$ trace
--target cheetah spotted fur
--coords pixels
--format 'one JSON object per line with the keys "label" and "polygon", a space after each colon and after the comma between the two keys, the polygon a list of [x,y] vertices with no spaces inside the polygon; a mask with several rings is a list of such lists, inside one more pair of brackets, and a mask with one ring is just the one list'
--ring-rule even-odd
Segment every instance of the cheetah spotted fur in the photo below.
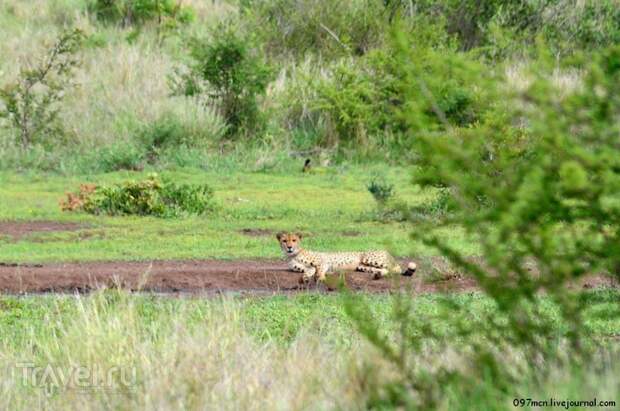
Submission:
{"label": "cheetah spotted fur", "polygon": [[337,252],[333,253],[309,251],[300,247],[302,235],[297,233],[288,233],[280,232],[276,237],[288,261],[288,266],[291,271],[302,273],[302,280],[306,282],[314,278],[324,281],[326,273],[339,269],[360,271],[372,274],[374,279],[378,279],[391,274],[413,275],[416,269],[416,263],[410,262],[404,271],[395,260],[387,251],[345,252]]}

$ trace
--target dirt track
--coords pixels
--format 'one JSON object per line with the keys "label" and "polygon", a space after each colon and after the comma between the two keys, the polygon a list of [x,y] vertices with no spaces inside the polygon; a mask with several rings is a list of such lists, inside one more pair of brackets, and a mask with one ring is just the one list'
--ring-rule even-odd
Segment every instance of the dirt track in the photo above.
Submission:
{"label": "dirt track", "polygon": [[[189,261],[117,262],[102,262],[51,264],[0,264],[0,292],[11,293],[70,292],[86,292],[99,287],[121,287],[136,291],[209,293],[228,292],[239,292],[265,294],[295,292],[309,288],[314,290],[317,285],[299,286],[299,274],[287,271],[285,262],[268,260],[234,261],[218,261],[196,260]],[[414,292],[429,292],[449,290],[463,291],[476,289],[473,281],[454,276],[431,284],[422,281],[420,274],[413,277],[399,277],[401,287],[410,288]],[[367,273],[346,273],[346,285],[353,290],[375,292],[385,292],[398,287],[393,279],[373,280]],[[336,286],[338,277],[330,276],[327,283]],[[319,286],[326,291],[330,286]]]}
{"label": "dirt track", "polygon": [[[79,263],[25,264],[0,263],[0,292],[14,294],[56,292],[85,292],[102,287],[121,287],[129,290],[168,293],[211,293],[232,292],[266,295],[280,293],[291,293],[314,289],[327,290],[338,288],[338,276],[329,276],[325,284],[299,285],[300,275],[287,271],[285,261],[269,260],[223,261],[217,260],[179,261],[125,262],[120,261]],[[385,292],[401,287],[415,293],[447,291],[473,291],[477,288],[475,282],[457,273],[440,257],[429,257],[416,260],[419,270],[413,277],[402,277],[374,280],[366,273],[346,273],[346,286],[354,291]],[[48,221],[0,221],[0,236],[15,241],[39,232],[72,231],[84,228],[83,224]],[[593,276],[580,282],[577,286],[587,288],[602,286],[618,286],[608,279],[600,276]],[[246,229],[242,233],[252,236],[273,234],[270,230]],[[350,232],[343,235],[358,235],[358,232]]]}
{"label": "dirt track", "polygon": [[16,241],[22,238],[33,234],[66,231],[74,231],[89,227],[88,225],[76,223],[49,221],[0,221],[0,237],[6,237],[12,241]]}
{"label": "dirt track", "polygon": [[[184,261],[120,262],[106,262],[39,264],[12,264],[0,263],[0,292],[15,294],[54,292],[87,292],[100,287],[121,287],[129,290],[168,293],[205,293],[209,294],[233,292],[266,295],[280,293],[293,293],[308,289],[315,290],[317,285],[299,286],[299,274],[287,271],[285,262],[270,260],[228,261],[205,260]],[[428,280],[431,270],[441,269],[442,259],[433,258],[421,262],[419,272],[412,277],[389,278],[374,280],[366,273],[346,273],[346,284],[352,291],[387,292],[400,286],[414,293],[449,291],[473,291],[477,288],[473,280],[452,273],[430,282]],[[604,277],[592,277],[578,285],[585,288],[614,285]],[[334,289],[338,283],[337,276],[328,276],[327,285],[317,287],[322,290]]]}

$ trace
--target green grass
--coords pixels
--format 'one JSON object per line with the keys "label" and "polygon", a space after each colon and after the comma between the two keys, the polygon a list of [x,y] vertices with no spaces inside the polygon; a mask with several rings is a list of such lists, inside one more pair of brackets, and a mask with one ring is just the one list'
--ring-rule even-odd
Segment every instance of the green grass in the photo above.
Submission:
{"label": "green grass", "polygon": [[[280,258],[274,235],[253,237],[240,233],[245,229],[304,231],[306,247],[326,251],[386,248],[398,256],[422,257],[436,253],[409,238],[417,228],[413,223],[379,222],[373,217],[377,206],[365,186],[379,174],[395,185],[397,197],[410,205],[431,204],[436,192],[415,188],[410,182],[415,169],[371,164],[341,164],[308,176],[301,173],[302,159],[290,160],[290,151],[317,149],[317,142],[330,136],[338,122],[317,106],[316,82],[330,83],[335,72],[328,55],[305,56],[305,60],[284,56],[272,60],[279,74],[261,104],[269,119],[265,134],[252,136],[251,141],[220,141],[223,121],[211,104],[206,111],[192,99],[170,98],[169,74],[187,59],[186,40],[193,35],[200,37],[228,16],[252,17],[259,9],[239,14],[237,1],[184,0],[198,12],[196,21],[181,31],[163,37],[155,25],[133,33],[134,28],[103,25],[84,13],[88,0],[2,1],[0,8],[0,86],[13,82],[22,63],[37,60],[62,27],[79,26],[89,36],[75,80],[79,86],[68,90],[59,113],[71,145],[52,141],[50,148],[33,147],[25,151],[14,146],[11,130],[0,129],[0,221],[50,220],[83,223],[82,230],[31,234],[17,241],[0,235],[0,262],[42,262],[106,260]],[[0,296],[0,409],[214,409],[247,410],[367,409],[373,388],[390,380],[396,369],[361,337],[345,309],[346,295],[313,293],[265,298],[175,298],[104,289],[87,295]],[[534,361],[508,388],[489,376],[464,375],[478,386],[467,393],[456,385],[439,387],[441,409],[514,409],[512,398],[618,400],[620,301],[619,290],[585,291],[585,335],[609,349],[604,358],[593,358],[591,366]],[[108,184],[147,177],[146,172],[95,173],[119,168],[126,159],[144,165],[143,133],[170,119],[176,121],[181,136],[193,133],[198,139],[194,148],[172,147],[155,162],[162,175],[179,183],[207,183],[215,189],[217,210],[204,216],[168,219],[145,217],[110,217],[60,211],[59,200],[82,183]],[[502,315],[491,299],[480,293],[416,295],[410,301],[421,322],[412,322],[429,351],[417,350],[412,363],[433,375],[435,365],[463,366],[473,345],[453,328],[462,319]],[[22,384],[11,372],[17,363],[54,364],[66,371],[74,366],[134,367],[139,375],[131,389],[79,391],[59,389],[45,397],[43,387]],[[345,149],[334,140],[326,154],[338,158],[407,158],[399,136],[369,134],[368,144]],[[360,295],[364,305],[375,315],[379,331],[398,341],[399,323],[392,322],[393,306],[390,295]],[[571,12],[563,17],[584,35],[603,31],[610,19],[585,15],[582,7],[560,7]],[[522,93],[536,58],[527,52],[510,64],[506,84]],[[312,1],[300,1],[282,13],[291,13],[293,26],[283,19],[281,27],[299,32],[321,8]],[[540,295],[542,312],[555,319],[548,334],[560,341],[572,330],[562,320],[551,297]],[[479,255],[479,248],[456,226],[441,233],[451,246],[467,255]],[[321,19],[321,24],[341,37],[334,43],[330,31],[320,32],[328,47],[350,42],[337,27],[363,26]],[[583,75],[558,69],[553,74],[563,91],[579,88]],[[524,360],[517,343],[501,358],[507,370]],[[365,56],[335,62],[351,70],[365,63]],[[499,45],[515,36],[490,30]],[[342,96],[354,106],[354,88],[344,88]],[[440,331],[436,341],[424,326]],[[453,67],[437,66],[437,75]],[[54,175],[27,170],[54,170]],[[448,96],[455,85],[446,84]],[[266,35],[275,29],[265,24]]]}
{"label": "green grass", "polygon": [[[238,308],[238,319],[253,338],[259,341],[288,345],[304,334],[312,334],[335,346],[350,347],[359,339],[354,326],[344,310],[346,295],[340,294],[325,295],[317,294],[306,294],[260,298],[238,298],[208,299],[191,297],[187,298],[174,298],[151,295],[132,295],[108,290],[91,297],[79,297],[64,295],[53,295],[26,297],[10,296],[0,296],[0,342],[5,348],[18,349],[29,343],[55,337],[57,331],[73,321],[78,316],[82,304],[98,303],[112,309],[126,307],[128,303],[135,311],[140,329],[147,333],[158,327],[171,326],[168,322],[181,315],[184,326],[190,328],[201,327],[206,316],[221,309],[223,305],[231,304]],[[620,335],[620,319],[618,308],[620,293],[611,289],[585,292],[589,305],[585,312],[586,324],[594,338],[603,339]],[[423,316],[435,314],[442,300],[447,297],[452,303],[466,306],[474,316],[496,310],[492,300],[480,293],[464,293],[448,295],[428,294],[416,297],[413,310]],[[390,295],[358,295],[379,321],[386,326],[385,333],[396,331],[389,328],[393,305]],[[552,301],[546,297],[541,297],[546,310],[553,315],[557,314]],[[453,331],[438,322],[433,327],[443,328],[448,336]],[[566,332],[558,317],[557,327],[560,333]]]}
{"label": "green grass", "polygon": [[[410,184],[410,173],[400,168],[343,166],[321,175],[305,175],[293,164],[289,170],[265,173],[237,171],[204,171],[193,169],[162,172],[162,177],[170,178],[179,183],[206,183],[214,187],[218,210],[199,217],[168,219],[145,217],[108,217],[60,211],[59,201],[67,191],[75,191],[80,183],[107,184],[146,177],[147,172],[122,172],[88,176],[28,175],[0,173],[0,220],[53,220],[85,223],[85,228],[76,232],[35,233],[18,241],[0,237],[0,261],[24,262],[209,258],[222,259],[249,258],[277,258],[281,254],[272,235],[255,237],[242,234],[242,229],[297,230],[306,233],[305,245],[310,248],[332,251],[385,248],[400,256],[433,254],[430,250],[410,240],[411,224],[397,222],[381,223],[372,218],[377,205],[365,187],[373,176],[380,173],[395,185],[397,196],[413,205],[430,201],[435,193],[417,189]],[[469,254],[475,253],[476,249],[457,228],[445,233],[455,246]]]}
{"label": "green grass", "polygon": [[[362,338],[343,309],[346,296],[310,294],[269,298],[226,298],[216,299],[159,297],[106,290],[85,297],[52,295],[26,297],[0,296],[0,372],[9,371],[0,381],[0,409],[29,409],[42,405],[54,409],[202,409],[206,404],[219,409],[364,409],[369,384],[390,376],[391,368]],[[602,370],[559,370],[537,386],[528,376],[514,386],[513,392],[503,394],[495,389],[492,380],[486,382],[478,399],[470,399],[472,405],[488,403],[491,394],[498,400],[494,409],[510,409],[506,396],[532,396],[581,399],[595,395],[600,399],[614,399],[613,374],[615,356]],[[77,366],[96,366],[105,369],[119,366],[136,368],[137,376],[129,389],[79,391],[62,385],[48,396],[43,395],[44,385],[20,384],[21,369],[16,375],[9,373],[24,362],[43,367],[52,364],[65,372]],[[620,330],[619,295],[616,291],[602,290],[586,293],[591,305],[585,313],[591,337],[612,350]],[[435,315],[443,297],[468,307],[473,316],[496,310],[491,300],[478,293],[447,295],[425,295],[415,298],[413,308],[420,316]],[[449,352],[451,345],[462,347],[468,344],[438,317],[429,326],[443,330],[447,338],[417,361],[430,365],[455,360]],[[383,326],[382,332],[395,337],[399,330],[390,320],[393,308],[391,297],[386,295],[359,296]],[[540,297],[551,314],[555,306],[545,297]],[[559,319],[556,325],[559,335],[566,331]],[[458,393],[447,396],[448,401],[460,401]]]}

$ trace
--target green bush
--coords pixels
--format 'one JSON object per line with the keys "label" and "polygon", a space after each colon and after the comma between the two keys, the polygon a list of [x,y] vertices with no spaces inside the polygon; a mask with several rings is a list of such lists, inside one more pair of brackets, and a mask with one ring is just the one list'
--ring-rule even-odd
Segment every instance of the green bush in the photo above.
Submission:
{"label": "green bush", "polygon": [[95,158],[89,158],[92,168],[102,172],[109,172],[123,170],[143,170],[147,157],[146,152],[131,142],[121,141],[110,145],[102,147],[94,152]]}
{"label": "green bush", "polygon": [[195,136],[180,122],[174,117],[170,115],[166,115],[154,122],[143,127],[138,133],[138,141],[141,147],[143,147],[148,161],[152,163],[156,162],[162,151],[167,149],[193,146]]}
{"label": "green bush", "polygon": [[136,24],[140,25],[150,21],[156,21],[160,24],[165,23],[169,25],[179,23],[187,23],[193,20],[195,16],[192,9],[188,6],[183,6],[182,1],[172,0],[92,0],[88,6],[89,11],[95,15],[97,19],[106,22],[127,26]]}
{"label": "green bush", "polygon": [[617,43],[620,37],[620,11],[616,0],[542,0],[538,1],[520,0],[489,0],[485,1],[471,0],[418,0],[413,3],[417,13],[444,22],[446,31],[455,37],[461,50],[480,48],[489,56],[496,58],[518,53],[532,44],[537,37],[542,36],[556,52],[569,53],[580,50],[604,47]]}
{"label": "green bush", "polygon": [[210,41],[195,39],[191,43],[191,57],[193,61],[185,74],[177,78],[174,87],[176,92],[188,96],[198,96],[206,98],[208,102],[216,104],[228,126],[227,135],[233,136],[254,131],[260,128],[261,121],[257,98],[264,94],[268,83],[272,77],[272,71],[252,45],[252,39],[231,23],[225,23],[212,30]]}
{"label": "green bush", "polygon": [[[590,327],[583,318],[589,303],[588,294],[570,289],[569,285],[590,273],[602,273],[620,278],[620,157],[618,153],[618,117],[620,113],[620,46],[600,52],[585,69],[582,86],[564,96],[550,79],[556,67],[552,58],[546,57],[528,73],[532,81],[523,93],[513,94],[502,88],[497,78],[481,79],[473,66],[462,66],[460,76],[479,79],[477,85],[495,90],[498,106],[476,129],[450,128],[439,132],[417,108],[420,91],[416,84],[426,78],[403,35],[398,60],[403,70],[404,110],[422,163],[421,172],[414,174],[414,182],[425,188],[435,187],[440,182],[451,191],[451,218],[416,223],[412,236],[448,258],[459,272],[474,279],[482,291],[493,300],[492,311],[474,314],[469,307],[445,300],[431,313],[414,312],[408,296],[396,296],[391,325],[400,332],[397,339],[385,338],[385,321],[380,322],[355,298],[346,308],[360,330],[395,368],[394,377],[368,389],[368,407],[439,409],[453,408],[454,398],[486,398],[498,405],[515,397],[511,388],[525,379],[543,379],[551,365],[564,363],[574,369],[586,366],[602,342],[590,338]],[[446,327],[455,331],[458,343],[448,346],[459,367],[445,362],[430,369],[416,362],[422,354],[443,353],[449,344]],[[448,232],[457,228],[464,231],[466,239],[479,246],[481,258],[470,258],[452,246]],[[506,134],[507,124],[521,125],[519,130]],[[544,369],[530,365],[545,363]],[[543,46],[537,53],[546,56]],[[538,294],[546,293],[546,303]]]}
{"label": "green bush", "polygon": [[65,137],[65,132],[59,119],[62,101],[67,91],[72,85],[74,69],[78,65],[79,61],[76,55],[81,46],[83,38],[82,32],[78,30],[70,30],[61,34],[37,65],[31,68],[22,67],[16,81],[3,86],[0,90],[0,120],[4,119],[5,123],[0,122],[0,126],[7,127],[16,137],[18,143],[24,150],[35,144],[50,147]]}
{"label": "green bush", "polygon": [[385,125],[390,114],[389,107],[385,107],[379,87],[375,82],[381,74],[374,75],[363,67],[357,67],[350,62],[341,62],[334,68],[330,77],[319,82],[316,89],[317,99],[313,108],[324,116],[330,126],[327,130],[333,130],[335,136],[325,135],[323,145],[327,146],[341,144],[346,145],[357,144],[362,145],[367,144],[372,135],[381,132],[382,126]]}
{"label": "green bush", "polygon": [[192,185],[184,184],[178,185],[172,182],[159,180],[156,175],[151,175],[148,179],[141,181],[134,181],[107,187],[105,186],[97,187],[85,200],[82,207],[84,211],[94,214],[123,215],[138,215],[142,216],[151,215],[159,217],[173,217],[185,214],[195,214],[200,215],[205,213],[213,208],[213,190],[207,185]]}
{"label": "green bush", "polygon": [[361,55],[380,44],[388,19],[389,11],[383,1],[373,0],[335,1],[315,0],[251,0],[242,2],[242,10],[247,20],[251,20],[252,28],[266,45],[268,52],[275,55],[288,54],[302,56],[307,53],[319,53],[326,57],[349,55]]}
{"label": "green bush", "polygon": [[376,201],[381,205],[383,205],[389,201],[394,195],[394,186],[383,179],[375,178],[366,186],[368,190]]}
{"label": "green bush", "polygon": [[177,121],[172,117],[165,116],[165,117],[145,126],[139,133],[139,141],[146,146],[149,152],[153,152],[159,149],[167,147],[181,145],[186,143],[189,136],[186,129]]}
{"label": "green bush", "polygon": [[[359,152],[365,150],[370,154],[393,147],[394,154],[400,157],[412,155],[412,140],[403,134],[408,126],[401,113],[406,106],[400,80],[404,74],[396,59],[393,44],[389,43],[383,48],[355,60],[344,60],[335,64],[328,75],[318,80],[309,78],[306,86],[314,88],[310,105],[311,115],[294,126],[303,126],[308,117],[323,134],[317,143],[325,147],[339,146],[344,149],[353,149]],[[471,55],[458,52],[449,47],[438,47],[433,41],[426,40],[426,27],[419,32],[413,30],[407,34],[412,39],[411,47],[415,52],[415,63],[424,74],[423,78],[411,79],[418,89],[417,98],[407,101],[408,109],[416,109],[423,122],[421,129],[433,128],[440,131],[453,127],[470,127],[484,115],[491,105],[486,90],[478,87],[475,80],[461,76],[463,66],[475,66],[482,74],[483,66]]]}
{"label": "green bush", "polygon": [[275,1],[243,1],[251,20],[270,51],[277,54],[290,53],[298,56],[310,52],[319,53],[325,56],[361,55],[373,49],[382,48],[384,39],[394,21],[406,22],[409,27],[419,27],[429,24],[435,28],[435,33],[429,34],[448,40],[444,33],[453,39],[459,50],[465,51],[476,49],[493,58],[502,58],[526,51],[534,42],[537,37],[543,37],[556,52],[565,53],[608,46],[617,43],[620,37],[620,10],[616,0],[485,0],[387,0],[382,2],[370,0],[339,2],[316,0],[297,1],[285,0]]}
{"label": "green bush", "polygon": [[449,188],[439,188],[436,195],[431,200],[420,205],[410,207],[406,215],[410,220],[419,221],[433,221],[434,224],[439,220],[450,218],[452,217],[452,213],[457,209],[457,205],[455,202],[454,195]]}
{"label": "green bush", "polygon": [[572,51],[606,47],[620,42],[620,8],[618,2],[614,0],[590,0],[580,3],[568,0],[554,4],[552,1],[548,7],[547,16],[540,30],[543,34],[545,39],[557,49]]}

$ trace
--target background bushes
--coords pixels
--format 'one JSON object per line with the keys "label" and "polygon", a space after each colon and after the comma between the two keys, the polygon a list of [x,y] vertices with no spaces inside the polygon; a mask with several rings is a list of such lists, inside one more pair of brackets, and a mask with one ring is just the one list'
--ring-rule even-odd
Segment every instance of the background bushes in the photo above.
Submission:
{"label": "background bushes", "polygon": [[194,39],[191,44],[191,52],[192,63],[188,68],[189,72],[177,79],[177,90],[187,96],[198,96],[217,106],[228,127],[226,134],[232,136],[259,130],[261,121],[257,98],[264,93],[271,76],[271,70],[264,60],[252,46],[252,40],[249,35],[244,35],[242,29],[230,23],[223,23],[213,30],[209,40]]}
{"label": "background bushes", "polygon": [[63,143],[67,131],[58,117],[62,107],[61,103],[66,92],[73,84],[73,73],[79,61],[76,55],[82,43],[83,35],[80,30],[70,30],[61,34],[53,44],[49,45],[38,61],[30,66],[22,65],[15,81],[7,84],[0,88],[0,122],[0,127],[6,127],[17,142],[25,151],[35,145],[40,145],[50,147]]}
{"label": "background bushes", "polygon": [[[618,37],[618,3],[614,0],[585,0],[542,0],[536,1],[518,0],[461,1],[451,0],[421,0],[412,2],[417,12],[444,22],[446,31],[456,39],[460,49],[465,51],[481,47],[489,56],[504,57],[514,51],[523,52],[527,45],[531,45],[537,36],[544,38],[555,51],[561,53],[570,53],[580,50],[586,46],[602,47],[614,44]],[[513,44],[501,44],[501,37]]]}
{"label": "background bushes", "polygon": [[139,25],[151,21],[156,21],[161,24],[165,18],[169,23],[188,23],[195,17],[192,9],[188,7],[183,6],[182,2],[174,0],[92,0],[89,4],[88,9],[99,20],[109,23],[120,24],[126,26],[137,24]]}
{"label": "background bushes", "polygon": [[151,175],[148,179],[140,181],[130,181],[112,186],[98,186],[82,185],[78,194],[68,194],[68,199],[60,205],[64,210],[75,211],[82,210],[91,214],[155,216],[160,217],[173,217],[185,214],[194,214],[201,215],[213,208],[213,190],[207,185],[193,185],[183,184],[179,185],[171,181],[162,181],[155,175]]}
{"label": "background bushes", "polygon": [[323,56],[332,57],[351,55],[362,55],[379,44],[385,32],[383,25],[387,20],[387,10],[381,0],[356,0],[344,2],[313,0],[278,0],[274,1],[264,0],[247,0],[241,2],[241,10],[252,23],[252,27],[258,31],[261,40],[265,42],[267,52],[276,55],[285,55],[302,56],[307,53],[320,52]]}
{"label": "background bushes", "polygon": [[[617,0],[465,1],[439,0],[389,1],[359,0],[342,3],[330,0],[213,2],[160,0],[130,1],[67,1],[37,9],[31,4],[11,0],[1,6],[0,29],[12,41],[1,44],[0,85],[6,92],[19,82],[18,61],[29,71],[58,37],[60,27],[80,26],[86,37],[85,48],[75,49],[70,58],[84,62],[65,73],[63,90],[44,113],[53,114],[55,121],[43,121],[36,152],[20,153],[12,146],[17,135],[15,126],[0,128],[0,149],[7,154],[0,168],[35,167],[48,170],[88,172],[168,166],[178,164],[204,167],[207,156],[244,152],[250,166],[266,151],[283,155],[322,152],[336,161],[363,160],[412,163],[420,160],[410,128],[439,133],[453,128],[469,134],[493,124],[516,143],[516,151],[524,144],[526,117],[506,116],[501,103],[481,85],[488,75],[516,92],[528,84],[528,69],[541,58],[537,42],[556,57],[555,78],[565,82],[569,92],[581,82],[580,67],[564,68],[568,60],[593,53],[619,40],[620,20]],[[407,97],[399,79],[404,75],[395,55],[394,30],[409,43],[418,72]],[[161,36],[161,27],[169,20],[184,21],[175,27],[176,36]],[[403,118],[402,111],[416,112],[418,126]],[[25,25],[29,19],[36,19],[37,25]],[[6,97],[0,111],[7,110]]]}
{"label": "background bushes", "polygon": [[[357,59],[353,65],[350,60],[342,60],[330,67],[329,75],[318,79],[308,78],[308,87],[314,89],[307,104],[308,108],[307,118],[291,126],[307,128],[309,119],[313,127],[321,133],[321,138],[315,140],[316,144],[325,147],[341,146],[349,149],[354,146],[360,153],[365,149],[382,150],[384,144],[391,145],[405,151],[411,148],[401,137],[407,126],[402,116],[405,103],[403,91],[400,84],[402,76],[406,74],[397,66],[392,40],[381,50],[374,51],[363,58]],[[476,60],[448,48],[437,51],[427,46],[411,46],[415,53],[415,62],[420,76],[410,80],[416,83],[418,90],[415,100],[410,100],[406,103],[413,106],[423,120],[422,128],[439,130],[449,127],[468,127],[480,118],[490,104],[484,90],[477,87],[472,79],[463,77],[462,65],[476,66],[470,73],[483,70]],[[402,152],[400,156],[406,156],[406,152]]]}
{"label": "background bushes", "polygon": [[[591,326],[584,318],[595,296],[569,286],[589,274],[598,272],[620,279],[618,239],[620,232],[620,167],[617,136],[620,107],[620,47],[612,46],[595,54],[591,62],[578,62],[584,69],[582,87],[563,97],[549,78],[554,68],[554,58],[544,56],[532,70],[529,84],[520,94],[504,89],[494,78],[478,79],[479,85],[492,90],[504,102],[503,115],[516,119],[525,115],[529,121],[523,128],[525,136],[506,138],[502,132],[503,122],[488,120],[482,127],[419,131],[423,118],[413,105],[404,104],[403,114],[413,125],[407,132],[416,132],[415,145],[427,169],[414,174],[413,181],[425,188],[435,188],[440,181],[445,187],[429,209],[443,217],[427,220],[415,214],[404,214],[416,224],[412,235],[448,258],[459,271],[476,280],[482,291],[493,300],[493,310],[478,316],[465,306],[443,298],[432,313],[423,313],[413,308],[411,296],[404,293],[395,298],[390,324],[400,332],[397,338],[386,338],[386,320],[378,321],[362,299],[353,295],[346,309],[362,333],[396,369],[393,378],[369,389],[368,408],[396,408],[443,409],[456,398],[485,398],[490,408],[501,409],[514,398],[513,388],[524,381],[544,379],[552,364],[567,364],[571,370],[582,370],[616,348],[602,339],[591,340]],[[413,49],[401,38],[401,53],[397,54],[403,73],[404,96],[418,97],[416,80],[420,74]],[[450,246],[446,231],[461,226],[469,240],[481,246],[480,257],[473,258]],[[430,368],[418,361],[422,355],[445,352],[446,346],[461,361],[457,367],[452,363]],[[450,344],[450,334],[458,338],[458,344]],[[375,184],[368,189],[380,193]],[[518,141],[526,142],[515,150]],[[544,363],[543,368],[530,365]]]}

